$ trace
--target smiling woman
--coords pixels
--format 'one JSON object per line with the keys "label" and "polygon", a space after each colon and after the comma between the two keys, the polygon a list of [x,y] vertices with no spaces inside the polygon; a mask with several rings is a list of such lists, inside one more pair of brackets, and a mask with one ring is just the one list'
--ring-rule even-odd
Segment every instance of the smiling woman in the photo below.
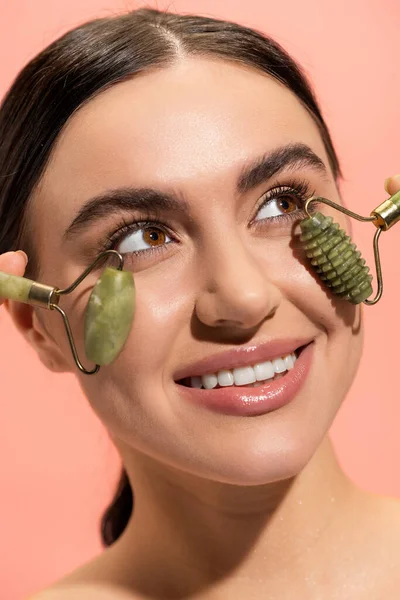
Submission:
{"label": "smiling woman", "polygon": [[[104,248],[118,250],[135,279],[137,306],[131,334],[118,358],[92,378],[76,372],[62,325],[55,315],[15,301],[6,302],[13,321],[51,371],[76,373],[80,386],[122,455],[124,469],[116,496],[103,518],[102,533],[106,552],[61,580],[45,597],[56,598],[63,586],[89,584],[116,586],[136,598],[192,598],[214,600],[253,598],[326,598],[393,599],[399,596],[400,508],[395,500],[366,493],[349,480],[340,468],[327,433],[355,377],[362,350],[363,329],[361,309],[334,295],[319,281],[305,259],[298,234],[306,200],[316,194],[340,204],[340,166],[326,125],[303,72],[279,45],[261,33],[230,22],[142,9],[116,18],[95,20],[68,33],[36,57],[18,76],[0,110],[0,253],[21,248],[30,256],[25,276],[69,285]],[[92,272],[85,292],[65,298],[79,353],[83,356],[82,321],[88,295],[97,275]],[[15,254],[0,256],[0,270],[22,275],[24,271]],[[348,218],[325,205],[318,208],[349,232]]]}

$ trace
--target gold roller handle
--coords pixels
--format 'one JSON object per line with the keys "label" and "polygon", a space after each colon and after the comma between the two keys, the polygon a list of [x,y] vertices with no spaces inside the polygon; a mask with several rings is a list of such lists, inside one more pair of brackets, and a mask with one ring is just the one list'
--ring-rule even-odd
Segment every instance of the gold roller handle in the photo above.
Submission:
{"label": "gold roller handle", "polygon": [[[77,366],[84,374],[91,375],[97,373],[102,365],[110,364],[118,355],[126,340],[131,328],[135,307],[135,288],[132,272],[123,270],[124,261],[122,255],[114,250],[106,250],[97,256],[94,262],[68,287],[64,289],[36,282],[27,278],[6,273],[0,271],[0,297],[32,305],[51,310],[56,310],[62,317],[74,360]],[[60,297],[70,293],[81,283],[100,261],[109,256],[114,256],[118,261],[117,268],[107,267],[93,289],[85,313],[85,349],[87,358],[96,362],[95,367],[91,370],[85,369],[78,357],[71,329],[67,315],[59,305]]]}
{"label": "gold roller handle", "polygon": [[400,191],[385,201],[372,211],[371,215],[375,217],[375,220],[373,222],[375,226],[380,228],[385,231],[390,228],[400,220]]}
{"label": "gold roller handle", "polygon": [[[374,236],[373,243],[376,272],[378,286],[376,294],[374,298],[370,300],[366,298],[357,301],[356,303],[362,301],[368,305],[375,305],[380,299],[383,292],[383,282],[378,243],[381,232],[389,229],[400,220],[400,191],[395,194],[386,200],[373,210],[367,218],[351,211],[325,198],[319,197],[312,197],[307,200],[305,204],[305,211],[308,215],[308,219],[304,220],[302,226],[303,230],[311,224],[314,229],[310,236],[319,233],[318,228],[322,225],[317,223],[314,215],[315,224],[313,224],[313,215],[309,213],[308,208],[311,202],[317,202],[323,203],[357,220],[367,222],[371,222],[375,225],[377,229]],[[340,277],[332,283],[328,281],[327,284],[331,287],[333,292],[342,295],[346,292],[345,275],[342,275],[343,281],[339,281]],[[318,262],[322,264],[325,260],[325,256],[313,259],[318,270]],[[342,237],[345,236],[350,242],[350,238],[341,230]],[[309,233],[304,238],[306,248]],[[313,249],[309,248],[310,257],[313,257]],[[318,248],[318,255],[323,254],[322,249]],[[354,243],[354,249],[353,256],[357,255]],[[336,224],[332,227],[337,227],[340,232],[340,227]],[[346,251],[351,248],[347,243]],[[365,273],[365,282],[369,276]],[[320,215],[321,219],[325,219],[324,215]],[[322,271],[327,270],[322,265]],[[346,247],[346,241],[342,244]],[[361,257],[360,261],[365,262]],[[343,266],[339,264],[340,269]],[[340,256],[338,259],[340,263]]]}
{"label": "gold roller handle", "polygon": [[0,297],[20,302],[34,305],[50,309],[52,304],[58,304],[59,298],[57,292],[57,288],[39,283],[23,277],[2,272],[0,272]]}

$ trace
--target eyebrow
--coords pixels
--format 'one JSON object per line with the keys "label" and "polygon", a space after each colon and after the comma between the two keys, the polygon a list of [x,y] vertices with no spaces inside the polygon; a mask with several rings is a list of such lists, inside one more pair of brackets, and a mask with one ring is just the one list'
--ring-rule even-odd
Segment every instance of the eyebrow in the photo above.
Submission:
{"label": "eyebrow", "polygon": [[[64,233],[62,241],[71,241],[96,222],[113,215],[121,214],[134,210],[147,213],[189,213],[189,205],[187,201],[174,194],[151,188],[122,187],[107,191],[90,199],[81,207],[73,220]],[[237,180],[236,188],[238,193],[243,194],[247,193],[285,169],[292,169],[308,167],[316,171],[325,178],[329,174],[322,159],[313,152],[310,147],[302,143],[291,143],[268,152],[245,165],[242,169]]]}

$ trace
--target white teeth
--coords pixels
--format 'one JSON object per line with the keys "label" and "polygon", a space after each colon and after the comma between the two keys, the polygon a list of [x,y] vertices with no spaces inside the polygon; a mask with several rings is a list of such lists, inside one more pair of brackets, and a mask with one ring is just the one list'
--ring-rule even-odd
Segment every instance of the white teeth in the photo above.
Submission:
{"label": "white teeth", "polygon": [[234,377],[232,372],[230,371],[221,371],[217,373],[218,383],[221,387],[232,386],[234,383]]}
{"label": "white teeth", "polygon": [[286,367],[284,360],[281,358],[279,358],[272,361],[275,373],[281,373],[287,370]]}
{"label": "white teeth", "polygon": [[201,378],[203,387],[206,389],[212,389],[217,386],[218,382],[218,378],[215,374],[212,374],[208,375],[203,375]]}
{"label": "white teeth", "polygon": [[190,386],[194,388],[201,388],[202,386],[202,379],[199,377],[191,377],[190,380]]}
{"label": "white teeth", "polygon": [[214,389],[218,384],[220,387],[239,386],[244,386],[257,387],[259,383],[276,377],[288,370],[292,369],[297,359],[296,354],[292,353],[283,357],[268,361],[258,363],[253,366],[240,367],[232,370],[222,370],[215,374],[209,374],[198,377],[190,377],[190,387],[197,388]]}
{"label": "white teeth", "polygon": [[294,354],[289,354],[291,355],[287,355],[284,359],[285,365],[287,370],[289,370],[292,368],[293,368],[296,357]]}
{"label": "white teeth", "polygon": [[275,372],[271,361],[264,361],[266,362],[259,363],[255,365],[254,369],[257,381],[263,381],[271,378],[274,377]]}
{"label": "white teeth", "polygon": [[233,371],[234,382],[237,386],[250,384],[255,382],[256,378],[254,370],[252,367],[245,367],[241,368],[235,368]]}

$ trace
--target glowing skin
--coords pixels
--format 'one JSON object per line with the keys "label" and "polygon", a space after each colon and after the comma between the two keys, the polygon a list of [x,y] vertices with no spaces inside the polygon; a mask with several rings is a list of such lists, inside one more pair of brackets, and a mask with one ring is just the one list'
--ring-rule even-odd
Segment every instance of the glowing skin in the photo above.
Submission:
{"label": "glowing skin", "polygon": [[[41,264],[43,280],[62,287],[73,281],[90,261],[94,244],[120,226],[120,218],[107,217],[69,243],[63,243],[63,233],[87,199],[116,187],[140,186],[178,194],[189,205],[190,215],[160,214],[158,220],[169,222],[173,240],[160,251],[137,258],[126,257],[125,267],[134,271],[137,303],[133,329],[119,358],[92,378],[76,373],[62,324],[56,315],[46,312],[29,322],[30,306],[9,303],[14,318],[50,369],[74,371],[95,412],[106,425],[121,452],[135,491],[135,513],[123,537],[107,553],[69,579],[118,581],[140,597],[148,591],[171,597],[197,592],[196,598],[216,600],[243,598],[303,598],[313,587],[317,597],[327,597],[370,568],[371,575],[359,582],[360,590],[386,582],[400,526],[374,510],[376,501],[356,489],[339,468],[326,435],[355,375],[362,349],[361,308],[333,296],[315,277],[292,238],[291,225],[250,226],[266,192],[293,179],[306,180],[316,194],[340,202],[321,138],[312,118],[291,92],[261,73],[232,64],[187,58],[174,67],[139,76],[99,95],[73,116],[60,137],[31,208],[31,220]],[[173,376],[178,370],[208,356],[238,347],[298,336],[314,339],[314,359],[305,384],[292,402],[271,413],[251,418],[224,416],[183,400]],[[287,169],[245,194],[235,192],[236,180],[245,164],[264,153],[293,142],[307,144],[326,166],[328,177],[307,166]],[[64,298],[79,351],[83,357],[83,315],[97,272],[88,277],[79,293]],[[350,228],[345,215],[325,209],[348,233]],[[369,541],[385,530],[380,543],[380,564]],[[125,222],[144,219],[147,215],[125,212]]]}

